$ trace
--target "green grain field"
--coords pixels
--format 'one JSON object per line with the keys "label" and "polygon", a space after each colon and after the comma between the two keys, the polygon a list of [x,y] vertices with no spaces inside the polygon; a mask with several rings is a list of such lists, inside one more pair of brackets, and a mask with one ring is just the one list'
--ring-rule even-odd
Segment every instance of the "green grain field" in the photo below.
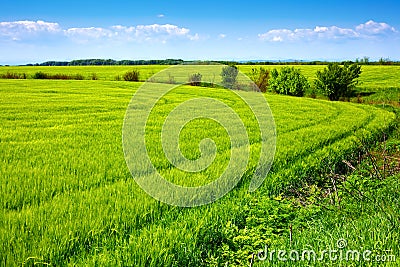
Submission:
{"label": "green grain field", "polygon": [[[141,74],[141,80],[146,80],[156,73],[168,67],[164,65],[148,65],[146,66],[66,66],[57,67],[53,66],[49,67],[29,66],[18,66],[0,67],[0,75],[8,72],[15,73],[26,73],[28,77],[31,76],[37,72],[41,72],[53,74],[61,73],[72,74],[82,74],[87,79],[89,79],[93,73],[97,74],[99,80],[106,80],[113,81],[118,76],[122,79],[123,74],[128,71],[134,69],[138,69]],[[380,89],[390,87],[399,87],[400,66],[372,66],[366,65],[362,67],[363,72],[360,78],[360,87]],[[324,68],[324,65],[302,65],[294,67],[301,69],[302,73],[311,81],[315,78],[315,72]],[[282,66],[278,65],[274,66],[270,65],[264,66],[242,65],[238,68],[245,74],[250,74],[252,68],[264,67],[270,70],[274,68],[281,68]]]}
{"label": "green grain field", "polygon": [[[148,196],[135,182],[126,166],[122,145],[122,129],[126,110],[129,102],[141,83],[116,81],[116,77],[134,68],[140,69],[142,81],[167,66],[104,66],[100,67],[0,67],[0,73],[27,73],[28,79],[14,80],[0,79],[0,130],[0,265],[13,266],[232,266],[244,265],[253,250],[263,249],[264,245],[288,245],[288,223],[297,224],[295,244],[306,247],[308,235],[319,241],[312,244],[326,246],[343,236],[337,229],[339,224],[347,233],[346,238],[355,240],[353,245],[359,245],[357,229],[382,228],[376,233],[382,237],[387,233],[383,246],[394,246],[400,235],[378,224],[377,217],[367,223],[360,219],[354,221],[357,227],[339,217],[325,221],[313,220],[323,215],[319,209],[299,209],[281,195],[287,190],[321,182],[325,174],[341,166],[343,160],[353,158],[359,151],[361,142],[373,143],[396,122],[396,114],[381,108],[367,105],[265,94],[275,120],[277,137],[276,152],[273,166],[262,186],[252,194],[248,192],[249,181],[258,159],[256,155],[260,145],[260,136],[252,130],[256,123],[245,104],[231,90],[203,87],[179,86],[160,100],[154,111],[147,135],[153,142],[147,143],[150,156],[159,171],[176,183],[199,184],[208,183],[225,168],[230,148],[227,136],[219,126],[203,120],[194,121],[181,135],[179,141],[188,158],[199,157],[198,142],[206,136],[216,141],[219,154],[210,168],[199,174],[183,173],[173,168],[163,156],[158,137],[165,115],[181,102],[198,97],[209,97],[223,101],[238,113],[246,126],[249,135],[251,156],[246,171],[237,187],[215,203],[195,208],[180,208],[161,203]],[[364,66],[358,90],[374,92],[395,90],[391,99],[396,99],[399,86],[400,67]],[[88,80],[37,80],[28,78],[38,71],[49,73],[82,74]],[[302,71],[311,82],[316,72],[324,66],[301,66]],[[377,237],[371,237],[366,243],[372,246],[378,242]],[[241,66],[240,70],[248,74],[253,66]],[[93,72],[98,76],[98,80],[89,80]],[[251,97],[255,92],[241,92]],[[333,229],[329,240],[329,229]],[[398,246],[393,253],[399,253]]]}

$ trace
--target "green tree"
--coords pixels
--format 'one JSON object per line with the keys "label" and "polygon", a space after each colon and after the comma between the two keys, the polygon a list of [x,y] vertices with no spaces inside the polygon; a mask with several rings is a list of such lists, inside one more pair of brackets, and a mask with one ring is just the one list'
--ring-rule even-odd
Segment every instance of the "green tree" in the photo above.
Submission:
{"label": "green tree", "polygon": [[268,70],[264,68],[260,67],[261,68],[252,68],[252,73],[251,71],[250,77],[255,84],[257,85],[258,89],[260,89],[261,92],[266,92],[268,88],[269,78],[270,80],[270,74]]}
{"label": "green tree", "polygon": [[192,86],[199,86],[201,85],[202,75],[203,74],[198,73],[194,73],[189,76],[189,84]]}
{"label": "green tree", "polygon": [[368,65],[370,61],[370,58],[366,56],[365,55],[361,61],[361,63]]}
{"label": "green tree", "polygon": [[126,72],[123,76],[123,79],[126,81],[130,81],[135,82],[139,81],[139,78],[140,74],[139,70],[134,69],[134,70]]}
{"label": "green tree", "polygon": [[341,66],[337,63],[331,63],[322,71],[317,71],[316,75],[317,77],[315,84],[316,89],[326,96],[332,101],[337,101],[341,97],[348,97],[352,95],[353,90],[358,83],[358,79],[361,73],[361,66],[355,63],[353,64],[345,64]]}
{"label": "green tree", "polygon": [[310,89],[310,85],[306,77],[302,75],[300,70],[293,67],[283,67],[280,72],[276,69],[271,70],[271,78],[269,84],[270,90],[276,93],[281,94],[295,96],[303,96],[306,90]]}
{"label": "green tree", "polygon": [[238,68],[234,65],[231,65],[223,67],[221,74],[222,80],[222,85],[227,88],[232,89],[235,87],[238,73]]}

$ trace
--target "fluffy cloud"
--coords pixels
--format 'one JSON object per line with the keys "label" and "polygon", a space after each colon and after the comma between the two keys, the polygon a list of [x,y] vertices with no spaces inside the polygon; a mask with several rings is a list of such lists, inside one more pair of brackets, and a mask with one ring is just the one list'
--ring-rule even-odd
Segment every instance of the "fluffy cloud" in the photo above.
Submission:
{"label": "fluffy cloud", "polygon": [[128,27],[119,25],[110,27],[111,32],[108,32],[109,36],[108,37],[116,40],[120,39],[130,41],[153,41],[165,43],[167,40],[175,38],[181,38],[190,40],[194,41],[200,39],[198,34],[191,35],[189,29],[181,27],[175,25],[167,24],[159,25],[161,24],[153,24],[151,25],[142,25],[132,26]]}
{"label": "fluffy cloud", "polygon": [[174,38],[182,38],[190,40],[199,40],[199,35],[197,34],[191,35],[189,29],[169,24],[135,25],[137,26],[125,26],[117,25],[106,28],[98,27],[74,28],[62,29],[58,23],[52,23],[41,21],[17,21],[13,22],[0,22],[0,39],[14,40],[14,41],[26,39],[27,35],[36,36],[41,39],[44,35],[51,36],[57,35],[65,37],[78,42],[86,42],[99,40],[102,41],[136,41],[140,42],[145,41],[159,41],[164,43],[168,40]]}
{"label": "fluffy cloud", "polygon": [[380,35],[389,35],[397,32],[395,28],[385,23],[378,23],[371,20],[367,22],[359,25],[354,28],[343,28],[335,26],[325,27],[317,26],[312,29],[297,29],[293,30],[287,29],[274,29],[262,34],[259,34],[258,37],[262,40],[273,42],[296,41],[301,40],[310,41],[319,39],[322,40],[331,40],[350,39],[373,38]]}
{"label": "fluffy cloud", "polygon": [[87,28],[70,28],[66,30],[64,30],[64,34],[69,37],[76,38],[84,37],[85,38],[92,38],[97,39],[105,37],[108,38],[112,38],[113,34],[113,32],[109,30],[102,28],[91,27]]}
{"label": "fluffy cloud", "polygon": [[29,38],[33,36],[39,36],[45,34],[53,34],[58,33],[62,31],[58,23],[53,23],[41,21],[24,21],[4,22],[0,22],[0,37],[7,39],[18,40],[22,38]]}
{"label": "fluffy cloud", "polygon": [[385,23],[378,23],[371,20],[363,24],[361,24],[356,27],[356,30],[362,34],[371,35],[388,34],[397,32],[395,28]]}
{"label": "fluffy cloud", "polygon": [[0,22],[0,29],[3,33],[3,31],[16,32],[22,32],[20,31],[27,32],[57,32],[61,30],[59,24],[57,23],[52,23],[41,21],[15,21],[13,22]]}
{"label": "fluffy cloud", "polygon": [[191,35],[189,34],[190,30],[188,29],[179,27],[175,25],[167,24],[162,25],[158,24],[153,24],[151,25],[140,25],[128,27],[119,25],[111,27],[114,35],[130,37],[131,38],[135,38],[139,40],[156,38],[165,37],[163,38],[172,37],[186,37],[190,39]]}

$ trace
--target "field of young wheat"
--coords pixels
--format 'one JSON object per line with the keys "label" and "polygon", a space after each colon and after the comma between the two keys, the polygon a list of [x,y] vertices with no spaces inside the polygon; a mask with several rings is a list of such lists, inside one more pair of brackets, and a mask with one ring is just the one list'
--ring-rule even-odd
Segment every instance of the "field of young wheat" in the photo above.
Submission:
{"label": "field of young wheat", "polygon": [[[164,154],[160,139],[163,124],[167,117],[180,103],[201,97],[216,99],[224,103],[238,114],[248,134],[249,146],[236,148],[249,151],[249,161],[239,184],[230,192],[212,204],[192,208],[174,207],[155,200],[140,188],[132,177],[124,158],[122,131],[126,110],[131,99],[141,84],[114,80],[133,67],[114,67],[2,67],[0,73],[25,73],[29,76],[39,71],[46,73],[79,73],[88,79],[79,81],[73,80],[0,79],[0,163],[0,209],[0,258],[3,265],[34,265],[38,264],[63,265],[180,266],[218,265],[232,257],[245,258],[249,255],[229,254],[233,249],[225,246],[237,243],[244,247],[259,248],[261,244],[268,243],[282,231],[281,223],[286,223],[293,210],[278,198],[288,188],[300,188],[303,184],[318,183],[322,174],[341,166],[343,160],[358,152],[361,142],[373,142],[392,125],[395,119],[394,113],[371,106],[265,94],[273,116],[276,128],[276,152],[272,167],[261,187],[251,194],[248,190],[251,177],[257,165],[262,140],[254,117],[239,95],[251,98],[260,93],[250,92],[237,93],[226,89],[180,85],[160,99],[152,110],[146,129],[146,149],[155,168],[168,180],[181,185],[191,186],[207,184],[227,168],[232,149],[229,134],[216,121],[204,119],[193,120],[183,128],[179,136],[179,145],[186,158],[195,159],[217,153],[209,168],[196,173],[176,169]],[[363,86],[381,88],[380,78],[372,75],[385,75],[385,87],[396,86],[398,67],[389,73],[382,68],[369,67],[362,78]],[[276,221],[272,229],[267,222],[260,222],[260,213],[275,209]],[[199,151],[199,142],[205,138],[213,139],[217,151]],[[165,66],[140,67],[141,79],[146,79]],[[243,232],[249,222],[254,225],[267,227],[256,230],[263,236],[250,236],[256,232]],[[304,72],[310,80],[318,67],[304,67]],[[252,66],[246,66],[241,69],[246,73]],[[98,80],[89,79],[95,72]],[[157,92],[148,92],[149,99]],[[143,105],[148,101],[145,94]],[[217,109],[210,113],[222,112]]]}

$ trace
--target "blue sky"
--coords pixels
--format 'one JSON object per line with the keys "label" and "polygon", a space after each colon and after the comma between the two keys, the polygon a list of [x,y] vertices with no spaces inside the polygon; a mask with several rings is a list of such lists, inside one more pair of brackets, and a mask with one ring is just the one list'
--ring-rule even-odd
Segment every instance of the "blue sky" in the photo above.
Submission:
{"label": "blue sky", "polygon": [[36,1],[2,0],[0,12],[0,64],[17,64],[41,62],[49,60],[68,60],[86,58],[141,59],[181,58],[187,60],[235,60],[270,59],[339,60],[360,58],[366,56],[372,59],[386,58],[400,60],[400,1],[358,1],[257,1],[189,1],[158,0],[152,1],[75,1]]}

